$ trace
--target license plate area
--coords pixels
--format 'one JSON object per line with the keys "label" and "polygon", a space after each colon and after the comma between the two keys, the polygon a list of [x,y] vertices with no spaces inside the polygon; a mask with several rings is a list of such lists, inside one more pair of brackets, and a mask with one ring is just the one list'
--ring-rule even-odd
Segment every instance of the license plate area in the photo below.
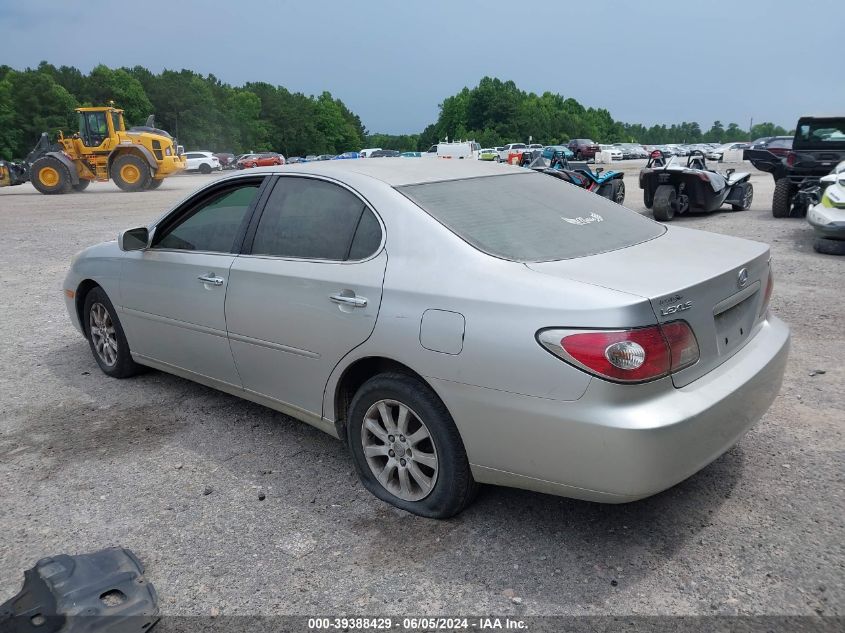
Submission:
{"label": "license plate area", "polygon": [[[753,288],[749,288],[752,292],[739,294],[744,296],[737,297],[738,301],[729,303],[714,314],[717,345],[719,355],[730,354],[742,345],[748,338],[754,325],[757,292]],[[759,281],[756,285],[759,287]]]}

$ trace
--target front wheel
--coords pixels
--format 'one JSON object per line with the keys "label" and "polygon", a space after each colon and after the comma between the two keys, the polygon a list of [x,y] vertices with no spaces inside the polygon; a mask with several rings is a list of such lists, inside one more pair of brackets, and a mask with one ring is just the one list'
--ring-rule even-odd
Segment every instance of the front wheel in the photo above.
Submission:
{"label": "front wheel", "polygon": [[140,372],[142,367],[134,362],[131,356],[128,343],[114,307],[103,289],[98,286],[89,291],[85,298],[83,312],[82,324],[93,355],[101,370],[109,377],[124,378],[132,376]]}
{"label": "front wheel", "polygon": [[377,497],[397,507],[421,516],[442,519],[453,516],[463,510],[473,499],[478,486],[472,477],[461,437],[446,407],[429,387],[413,377],[398,373],[384,373],[371,378],[357,392],[350,406],[347,428],[348,445],[359,477],[364,487]]}
{"label": "front wheel", "polygon": [[773,194],[772,211],[773,217],[789,217],[796,188],[788,178],[783,178],[776,181],[775,189]]}
{"label": "front wheel", "polygon": [[52,156],[45,156],[36,160],[32,165],[30,170],[32,185],[40,192],[48,195],[57,194],[63,194],[72,191],[72,182],[70,173],[65,165],[58,159]]}
{"label": "front wheel", "polygon": [[81,178],[78,183],[72,185],[73,192],[81,192],[85,191],[92,181]]}
{"label": "front wheel", "polygon": [[677,202],[677,193],[674,187],[667,185],[660,185],[657,189],[654,195],[653,208],[653,213],[656,220],[663,221],[669,221],[673,219],[675,212],[675,206]]}
{"label": "front wheel", "polygon": [[111,176],[115,183],[121,190],[129,192],[140,191],[147,189],[152,178],[149,166],[143,158],[133,154],[125,154],[116,158],[112,164],[110,172]]}
{"label": "front wheel", "polygon": [[739,211],[746,210],[750,208],[753,200],[753,186],[750,182],[744,184],[744,189],[742,197],[742,200],[740,204],[731,204],[733,211]]}

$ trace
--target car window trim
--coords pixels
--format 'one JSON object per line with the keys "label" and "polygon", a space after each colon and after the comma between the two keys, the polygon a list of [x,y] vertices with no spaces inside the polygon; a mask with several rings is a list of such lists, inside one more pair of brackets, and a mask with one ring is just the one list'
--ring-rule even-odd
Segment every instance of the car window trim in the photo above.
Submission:
{"label": "car window trim", "polygon": [[[345,183],[333,178],[315,174],[292,173],[290,174],[272,174],[267,178],[273,180],[272,184],[267,184],[266,191],[262,197],[261,206],[255,211],[247,229],[238,256],[263,259],[268,259],[303,262],[342,264],[354,264],[366,262],[377,257],[386,246],[386,228],[382,219],[365,196]],[[380,226],[381,238],[378,248],[369,256],[362,259],[348,260],[309,258],[252,253],[256,232],[262,216],[266,209],[266,204],[274,188],[284,178],[304,178],[327,182],[342,187],[358,198],[362,203],[365,210],[369,210],[375,217]],[[354,237],[363,216],[363,212],[352,234],[352,239],[347,251],[348,256],[354,242]]]}
{"label": "car window trim", "polygon": [[233,241],[233,246],[229,252],[167,248],[155,248],[149,245],[144,251],[215,254],[236,255],[240,252],[250,223],[260,201],[266,193],[269,178],[265,175],[251,175],[229,178],[205,188],[189,198],[155,224],[152,228],[152,242],[160,239],[161,231],[168,231],[171,227],[179,224],[199,206],[206,203],[208,199],[225,190],[237,188],[245,182],[255,181],[259,183],[258,192],[248,208]]}

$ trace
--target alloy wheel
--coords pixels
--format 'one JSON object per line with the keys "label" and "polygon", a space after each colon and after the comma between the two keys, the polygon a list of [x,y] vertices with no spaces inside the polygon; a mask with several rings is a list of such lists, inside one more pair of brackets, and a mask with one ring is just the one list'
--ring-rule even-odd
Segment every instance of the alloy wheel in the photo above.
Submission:
{"label": "alloy wheel", "polygon": [[114,325],[108,311],[104,305],[100,303],[94,303],[91,307],[89,318],[89,331],[94,348],[101,361],[110,367],[116,365],[118,354],[118,345]]}
{"label": "alloy wheel", "polygon": [[401,402],[385,399],[371,404],[364,417],[361,438],[365,459],[371,471],[381,485],[392,494],[405,501],[419,501],[429,495],[435,486],[439,470],[437,450],[429,429],[416,413]]}

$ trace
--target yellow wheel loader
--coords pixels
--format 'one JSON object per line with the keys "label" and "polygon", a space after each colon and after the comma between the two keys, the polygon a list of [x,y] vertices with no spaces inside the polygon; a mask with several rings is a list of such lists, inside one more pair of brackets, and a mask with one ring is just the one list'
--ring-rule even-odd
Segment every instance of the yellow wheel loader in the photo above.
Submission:
{"label": "yellow wheel loader", "polygon": [[155,128],[153,116],[149,117],[147,125],[125,129],[123,111],[112,106],[102,107],[84,107],[75,109],[79,116],[79,131],[67,139],[60,131],[57,143],[51,143],[45,132],[24,163],[0,163],[0,187],[20,184],[29,180],[38,191],[45,194],[58,194],[85,190],[92,181],[107,182],[110,178],[123,191],[140,191],[158,188],[166,177],[185,169],[186,160],[181,149],[166,131]]}

